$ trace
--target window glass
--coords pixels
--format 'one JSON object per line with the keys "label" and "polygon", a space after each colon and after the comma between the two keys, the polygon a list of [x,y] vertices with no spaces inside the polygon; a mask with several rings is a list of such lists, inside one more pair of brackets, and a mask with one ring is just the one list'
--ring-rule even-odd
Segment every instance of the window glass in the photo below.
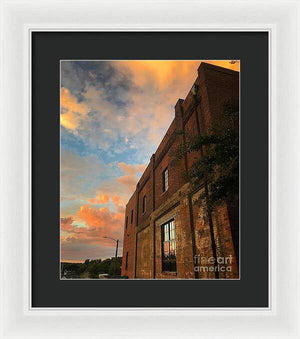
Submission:
{"label": "window glass", "polygon": [[145,213],[146,209],[146,195],[144,195],[143,200],[143,213]]}
{"label": "window glass", "polygon": [[162,226],[162,259],[162,270],[165,271],[171,271],[176,272],[176,250],[175,229],[175,224],[173,219]]}
{"label": "window glass", "polygon": [[168,169],[166,169],[165,172],[165,180],[164,178],[165,182],[165,191],[168,190]]}
{"label": "window glass", "polygon": [[163,182],[163,192],[167,191],[168,189],[168,168],[166,168],[163,172],[163,178],[162,176]]}

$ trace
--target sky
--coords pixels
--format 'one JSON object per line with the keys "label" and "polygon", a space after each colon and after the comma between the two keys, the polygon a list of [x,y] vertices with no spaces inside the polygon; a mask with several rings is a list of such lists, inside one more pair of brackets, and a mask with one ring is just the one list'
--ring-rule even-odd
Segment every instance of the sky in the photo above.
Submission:
{"label": "sky", "polygon": [[[61,262],[81,262],[87,259],[111,258],[115,253],[115,241],[105,238],[105,236],[120,240],[118,256],[122,256],[122,243],[126,204],[135,189],[136,184],[147,165],[151,156],[157,148],[174,117],[174,107],[178,99],[186,97],[197,76],[197,69],[202,61],[140,61],[61,61],[60,115],[61,119]],[[228,61],[205,61],[220,66],[239,71],[239,61],[233,64]]]}

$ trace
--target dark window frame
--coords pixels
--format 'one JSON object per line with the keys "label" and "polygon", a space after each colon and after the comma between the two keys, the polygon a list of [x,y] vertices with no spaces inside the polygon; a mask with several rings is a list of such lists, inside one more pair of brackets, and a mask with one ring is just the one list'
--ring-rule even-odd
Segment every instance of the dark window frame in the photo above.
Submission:
{"label": "dark window frame", "polygon": [[[171,272],[175,273],[177,272],[176,251],[176,240],[175,221],[174,219],[170,219],[169,221],[161,225],[161,238],[162,260],[162,272]],[[171,243],[174,250],[174,255],[171,255]],[[166,247],[168,250],[168,257],[165,256],[166,251]]]}
{"label": "dark window frame", "polygon": [[126,216],[126,220],[125,224],[126,226],[126,230],[128,227],[128,216]]}
{"label": "dark window frame", "polygon": [[142,201],[142,213],[144,214],[146,211],[146,195],[144,195]]}
{"label": "dark window frame", "polygon": [[129,253],[127,250],[126,255],[125,266],[125,270],[129,269],[128,268],[128,261]]}
{"label": "dark window frame", "polygon": [[131,225],[133,222],[133,208],[131,211]]}

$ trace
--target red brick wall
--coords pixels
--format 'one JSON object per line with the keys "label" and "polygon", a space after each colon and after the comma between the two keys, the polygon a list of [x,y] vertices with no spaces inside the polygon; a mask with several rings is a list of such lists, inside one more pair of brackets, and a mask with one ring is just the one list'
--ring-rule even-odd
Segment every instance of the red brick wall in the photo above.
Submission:
{"label": "red brick wall", "polygon": [[[135,253],[135,223],[136,201],[136,193],[134,193],[126,206],[125,215],[124,229],[123,244],[122,268],[122,275],[126,275],[130,278],[134,278]],[[128,266],[126,270],[126,254],[128,251]],[[133,214],[134,216],[132,224],[131,222],[131,212],[133,209]],[[128,217],[128,223],[126,229],[126,217]]]}
{"label": "red brick wall", "polygon": [[[153,209],[153,182],[152,169],[149,167],[147,170],[147,175],[141,180],[138,182],[140,183],[138,197],[138,207],[139,205],[138,214],[138,224],[144,223],[149,217]],[[143,197],[146,196],[146,209],[144,213],[143,211]],[[142,188],[141,184],[143,184]]]}
{"label": "red brick wall", "polygon": [[234,99],[234,103],[238,105],[239,97],[239,78],[236,72],[222,68],[209,65],[205,69],[204,73],[205,75],[205,80],[207,91],[208,98],[209,102],[209,106],[212,116],[218,117],[217,116],[223,109],[224,103],[229,99]]}
{"label": "red brick wall", "polygon": [[168,129],[166,133],[158,147],[155,153],[155,159],[158,160],[163,150],[172,134],[175,132],[176,128],[176,122],[174,118]]}
{"label": "red brick wall", "polygon": [[[183,173],[182,169],[184,168],[184,159],[180,160],[177,164],[172,164],[173,157],[172,152],[176,152],[175,151],[179,144],[179,140],[177,139],[166,154],[162,159],[155,169],[155,208],[157,208],[171,197],[184,183]],[[163,192],[163,171],[168,167],[168,187],[167,191]]]}
{"label": "red brick wall", "polygon": [[153,271],[152,273],[153,265],[152,266],[153,258],[153,244],[152,237],[153,233],[152,228],[149,226],[141,230],[137,234],[137,245],[136,254],[137,258],[136,269],[136,278],[145,279],[153,278]]}
{"label": "red brick wall", "polygon": [[[187,142],[189,142],[190,138],[191,138],[198,134],[197,127],[196,111],[194,109],[193,112],[191,116],[188,120],[184,127],[184,130],[186,137]],[[187,165],[189,169],[190,169],[195,162],[200,159],[200,152],[193,152],[187,154]]]}

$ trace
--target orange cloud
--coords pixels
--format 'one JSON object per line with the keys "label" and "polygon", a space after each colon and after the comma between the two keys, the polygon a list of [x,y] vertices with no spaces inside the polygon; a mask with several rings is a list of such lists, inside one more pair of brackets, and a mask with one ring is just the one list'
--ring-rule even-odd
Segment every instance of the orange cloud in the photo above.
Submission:
{"label": "orange cloud", "polygon": [[120,200],[121,200],[119,196],[114,196],[113,195],[112,200],[115,205],[115,208],[116,206],[118,212],[124,214],[125,212],[125,208],[124,206],[120,206]]}
{"label": "orange cloud", "polygon": [[178,76],[179,74],[183,77],[189,74],[191,69],[195,69],[196,66],[199,65],[199,61],[171,61],[151,60],[141,61],[125,61],[119,62],[115,64],[117,68],[124,71],[128,71],[132,74],[134,82],[138,86],[144,86],[150,82],[155,81],[156,85],[159,89],[164,89],[173,81],[174,77]]}
{"label": "orange cloud", "polygon": [[[95,198],[90,198],[89,201],[92,204],[107,204],[109,201],[109,196],[106,194],[101,194],[103,195],[97,194],[99,195]],[[114,204],[116,208],[119,213],[124,213],[124,208],[125,207],[121,206],[120,207],[121,199],[119,196],[115,195],[116,196],[112,196],[111,200]]]}
{"label": "orange cloud", "polygon": [[86,222],[86,224],[90,227],[106,228],[108,224],[109,225],[110,229],[117,229],[123,221],[123,215],[116,213],[110,211],[108,207],[104,207],[99,209],[93,207],[89,205],[82,205],[79,210],[77,214],[78,217]]}
{"label": "orange cloud", "polygon": [[120,183],[125,186],[126,186],[128,190],[132,193],[136,190],[135,189],[137,182],[137,177],[134,175],[124,175],[126,176],[122,176],[116,179],[118,183]]}
{"label": "orange cloud", "polygon": [[112,199],[113,203],[117,206],[119,205],[120,201],[120,197],[116,196],[113,196]]}
{"label": "orange cloud", "polygon": [[103,195],[99,195],[95,198],[93,198],[89,199],[89,202],[93,204],[107,204],[109,202],[109,198],[107,194],[101,194]]}
{"label": "orange cloud", "polygon": [[117,213],[110,211],[108,207],[98,209],[88,205],[82,205],[77,214],[80,220],[84,221],[86,226],[84,227],[76,225],[75,217],[71,216],[65,218],[61,218],[61,232],[62,230],[61,238],[62,244],[66,243],[91,244],[101,244],[105,246],[111,246],[111,243],[108,243],[104,237],[105,236],[121,239],[122,238],[124,222],[124,211],[122,212],[118,211]]}
{"label": "orange cloud", "polygon": [[61,230],[64,231],[69,232],[67,231],[72,231],[73,229],[72,224],[74,220],[73,217],[64,217],[66,218],[61,218]]}
{"label": "orange cloud", "polygon": [[[128,71],[132,74],[134,82],[139,86],[144,86],[151,81],[155,81],[157,87],[162,90],[167,88],[175,80],[177,81],[181,79],[191,84],[191,79],[196,77],[196,72],[201,60],[188,60],[184,61],[172,60],[139,60],[135,61],[123,61],[114,63],[115,66],[122,71]],[[231,63],[231,60],[221,60],[217,61],[213,60],[203,60],[205,62],[217,65],[223,67],[239,71],[239,61],[235,61],[235,63]]]}
{"label": "orange cloud", "polygon": [[66,128],[74,131],[79,126],[80,122],[88,113],[89,109],[87,105],[82,103],[79,103],[75,97],[71,95],[68,89],[63,87],[61,90],[60,94],[61,116],[61,125]]}
{"label": "orange cloud", "polygon": [[[133,136],[144,130],[144,136],[151,144],[158,145],[171,121],[174,117],[174,106],[179,98],[185,98],[197,76],[197,70],[202,61],[200,60],[185,61],[159,60],[148,60],[144,61],[138,60],[136,61],[119,61],[113,62],[113,66],[122,73],[130,77],[136,86],[132,87],[129,93],[130,97],[130,106],[128,110],[129,114],[126,118],[126,128],[129,136]],[[210,61],[202,60],[204,62],[239,71],[239,61],[223,60],[216,61],[211,59]]]}
{"label": "orange cloud", "polygon": [[118,163],[118,167],[125,173],[125,175],[118,178],[116,178],[117,183],[119,183],[123,185],[128,189],[130,193],[133,193],[135,189],[138,179],[137,174],[142,172],[146,169],[146,165],[144,164],[131,165],[123,162],[119,162],[121,163]]}

